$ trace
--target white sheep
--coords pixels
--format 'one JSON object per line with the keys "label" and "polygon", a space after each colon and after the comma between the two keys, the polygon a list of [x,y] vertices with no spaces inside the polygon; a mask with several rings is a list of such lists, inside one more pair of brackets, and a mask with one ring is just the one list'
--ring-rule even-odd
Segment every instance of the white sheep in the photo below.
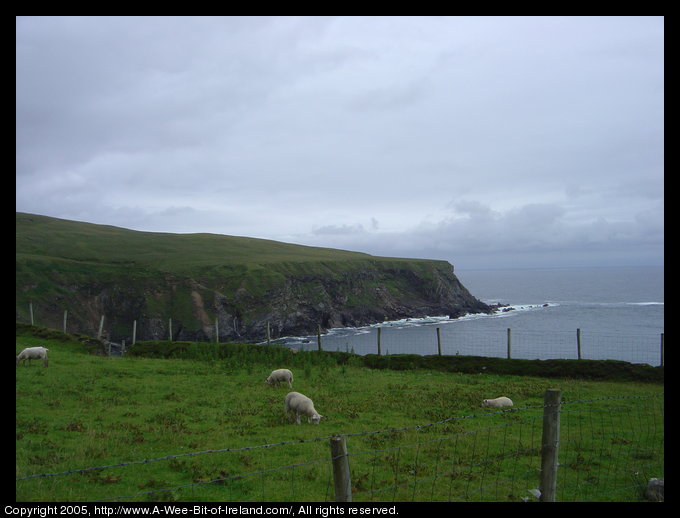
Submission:
{"label": "white sheep", "polygon": [[501,408],[504,407],[513,407],[513,403],[512,400],[506,397],[499,397],[494,399],[487,399],[483,400],[482,406],[485,407]]}
{"label": "white sheep", "polygon": [[303,394],[296,392],[289,392],[285,398],[285,412],[287,413],[292,411],[296,413],[296,423],[300,425],[300,415],[306,415],[308,424],[311,420],[313,424],[318,425],[322,416],[316,411],[312,400]]}
{"label": "white sheep", "polygon": [[18,366],[21,361],[29,360],[29,366],[30,364],[30,360],[35,359],[42,359],[44,367],[48,367],[48,362],[47,353],[49,349],[42,347],[30,347],[22,350],[16,357],[16,365]]}
{"label": "white sheep", "polygon": [[287,382],[290,388],[292,388],[293,376],[292,372],[287,369],[279,369],[272,371],[270,375],[265,379],[265,383],[269,385],[277,385],[281,382]]}

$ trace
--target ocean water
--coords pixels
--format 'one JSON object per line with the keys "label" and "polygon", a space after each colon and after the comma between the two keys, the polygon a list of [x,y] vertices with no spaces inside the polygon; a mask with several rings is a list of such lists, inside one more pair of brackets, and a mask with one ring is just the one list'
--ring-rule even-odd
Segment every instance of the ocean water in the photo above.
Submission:
{"label": "ocean water", "polygon": [[[322,336],[322,349],[328,350],[352,351],[359,354],[378,353],[378,328],[380,328],[380,348],[382,354],[438,354],[450,354],[508,357],[508,335],[511,358],[533,359],[577,358],[579,354],[578,337],[580,328],[580,357],[586,359],[608,359],[659,365],[661,360],[661,336],[664,331],[664,269],[655,267],[519,269],[455,271],[456,275],[471,293],[484,302],[507,304],[509,310],[489,315],[469,315],[453,320],[437,315],[424,319],[408,319],[384,322],[367,327],[333,329]],[[303,337],[288,337],[277,342],[293,347],[312,349],[318,348],[316,336]]]}

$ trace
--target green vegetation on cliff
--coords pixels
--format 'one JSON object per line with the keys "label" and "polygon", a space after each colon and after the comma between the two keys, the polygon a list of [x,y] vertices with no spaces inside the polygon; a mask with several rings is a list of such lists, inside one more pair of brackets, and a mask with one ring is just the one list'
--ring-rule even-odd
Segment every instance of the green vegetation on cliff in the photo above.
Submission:
{"label": "green vegetation on cliff", "polygon": [[386,319],[489,311],[488,307],[473,297],[458,281],[450,264],[444,261],[377,257],[362,253],[290,244],[260,239],[209,234],[178,234],[143,232],[22,213],[16,213],[16,316],[18,321],[29,322],[29,303],[33,304],[35,322],[48,327],[61,328],[64,310],[68,311],[69,330],[96,335],[101,316],[105,315],[105,334],[113,340],[130,339],[133,320],[138,322],[137,339],[167,338],[169,319],[173,321],[173,336],[181,339],[208,340],[213,338],[217,320],[220,339],[263,339],[269,322],[272,337],[315,332],[318,324],[325,328],[352,325],[363,325]]}

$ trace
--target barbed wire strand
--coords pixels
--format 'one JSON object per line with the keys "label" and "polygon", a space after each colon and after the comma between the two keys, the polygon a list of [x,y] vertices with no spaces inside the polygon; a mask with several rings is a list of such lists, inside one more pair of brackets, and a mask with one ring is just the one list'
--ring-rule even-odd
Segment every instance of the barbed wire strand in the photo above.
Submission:
{"label": "barbed wire strand", "polygon": [[[371,501],[375,495],[391,493],[392,501],[396,500],[399,490],[408,489],[412,500],[416,498],[418,486],[433,481],[429,499],[433,498],[435,485],[440,478],[449,476],[449,501],[451,496],[454,474],[461,471],[461,465],[456,466],[456,454],[452,461],[452,469],[439,474],[437,466],[433,475],[418,477],[420,449],[432,444],[436,444],[439,452],[443,443],[456,437],[456,452],[459,439],[473,434],[472,459],[475,455],[478,441],[484,443],[480,435],[486,433],[490,439],[492,430],[502,428],[505,437],[510,426],[521,425],[538,419],[542,416],[531,416],[526,418],[467,432],[460,432],[428,441],[388,448],[349,453],[348,457],[355,457],[359,455],[373,454],[371,489],[362,493],[370,493]],[[488,467],[507,458],[517,457],[531,451],[535,453],[536,448],[520,449],[521,439],[517,451],[491,456],[489,452],[490,442],[487,438],[485,460],[476,463],[470,461],[466,469],[467,484],[463,494],[465,500],[470,500],[472,493],[482,495],[489,490],[495,490],[497,500],[501,485],[499,469],[496,472],[496,480],[485,485],[484,478]],[[262,484],[262,498],[265,498],[264,478],[266,474],[291,469],[291,495],[295,495],[293,472],[296,468],[334,460],[328,457],[306,462],[205,481],[204,480],[172,487],[107,498],[95,501],[130,499],[177,490],[192,489],[201,486],[251,477],[260,475]],[[154,459],[87,468],[46,475],[74,473],[116,466],[129,466],[186,456],[229,451],[245,451],[276,446],[309,442],[316,442],[339,435],[303,440],[295,440],[256,446],[210,450],[167,456]],[[468,419],[524,410],[546,408],[539,405],[516,409],[512,409],[448,418],[430,424],[340,435],[346,437],[354,437],[382,433],[393,433],[410,430],[418,430],[459,419]],[[378,458],[376,454],[395,450],[397,455],[393,457],[393,483],[389,487],[375,488],[375,469]],[[609,429],[613,434],[616,430],[611,412],[622,410],[627,411],[630,417],[633,406],[591,407],[587,409],[590,421],[600,421],[597,425],[600,429]],[[635,474],[634,470],[625,467],[625,461],[621,460],[617,466],[609,464],[595,482],[586,484],[586,496],[589,489],[595,490],[600,483],[605,484],[607,479],[613,479],[613,473],[630,471]],[[415,461],[408,466],[412,475],[405,480],[399,476],[402,450],[417,447]],[[564,401],[565,404],[587,403],[617,400],[646,399],[659,399],[664,393],[654,395],[642,396],[610,396],[586,400]],[[618,445],[620,450],[623,442],[610,441],[609,448],[603,441],[597,446],[600,450],[598,455],[612,458]],[[643,418],[638,409],[638,423],[647,423],[647,428],[656,430],[657,425]],[[472,489],[473,471],[480,467],[479,482]],[[560,490],[571,487],[565,480],[558,485]],[[326,491],[327,502],[331,484],[331,479],[329,476]],[[566,409],[565,415],[580,413],[574,409]],[[515,480],[515,471],[517,463],[513,463],[513,469],[511,479]],[[535,427],[530,427],[533,445],[533,435]],[[41,475],[36,475],[22,479],[34,478]],[[619,487],[616,491],[626,491]]]}
{"label": "barbed wire strand", "polygon": [[[238,452],[277,447],[286,445],[325,441],[329,440],[334,437],[357,437],[375,434],[392,433],[424,429],[458,420],[472,419],[499,414],[534,409],[546,408],[545,404],[519,408],[510,408],[497,411],[452,417],[426,424],[397,428],[393,428],[371,431],[341,434],[337,434],[309,439],[298,439],[267,444],[233,448],[211,449],[194,452],[189,452],[135,461],[130,461],[98,466],[67,470],[59,472],[34,474],[15,478],[16,482],[43,477],[52,477],[113,468],[147,464],[167,460],[209,454],[232,452]],[[637,396],[609,396],[584,400],[562,401],[562,404],[588,403],[600,401],[628,399],[641,399],[657,397],[663,397],[663,392],[657,395]]]}

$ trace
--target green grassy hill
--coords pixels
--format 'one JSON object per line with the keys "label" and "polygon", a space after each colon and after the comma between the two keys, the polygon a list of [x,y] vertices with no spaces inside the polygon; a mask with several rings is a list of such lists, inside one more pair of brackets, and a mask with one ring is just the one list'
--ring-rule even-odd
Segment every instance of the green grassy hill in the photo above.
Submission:
{"label": "green grassy hill", "polygon": [[16,241],[17,255],[23,257],[35,257],[101,264],[126,264],[149,268],[173,274],[189,274],[195,277],[205,267],[249,264],[298,263],[367,260],[373,257],[367,254],[326,248],[311,247],[255,238],[208,234],[178,234],[134,231],[117,227],[79,222],[23,213],[16,213],[17,236]]}
{"label": "green grassy hill", "polygon": [[489,311],[488,307],[476,299],[459,283],[449,262],[377,257],[362,253],[297,245],[259,239],[209,234],[175,234],[143,232],[22,213],[16,213],[16,313],[18,322],[30,322],[29,303],[33,306],[35,324],[61,329],[64,311],[68,311],[69,331],[97,334],[101,316],[105,316],[105,334],[112,340],[131,339],[133,322],[137,320],[137,339],[168,338],[170,318],[173,323],[173,336],[182,339],[213,340],[217,320],[220,339],[263,339],[269,322],[272,337],[316,332],[318,324],[323,328],[367,324],[385,319]]}

